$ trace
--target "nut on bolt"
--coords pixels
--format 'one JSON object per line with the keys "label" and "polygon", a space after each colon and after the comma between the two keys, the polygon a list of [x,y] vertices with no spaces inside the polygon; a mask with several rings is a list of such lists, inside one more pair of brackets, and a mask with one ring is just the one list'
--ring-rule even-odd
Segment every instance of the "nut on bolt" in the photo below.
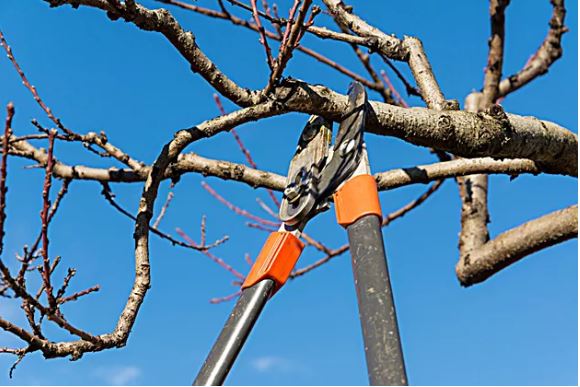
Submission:
{"label": "nut on bolt", "polygon": [[284,196],[287,198],[288,202],[292,203],[296,201],[300,196],[301,191],[301,186],[299,185],[294,185],[287,187],[284,191]]}

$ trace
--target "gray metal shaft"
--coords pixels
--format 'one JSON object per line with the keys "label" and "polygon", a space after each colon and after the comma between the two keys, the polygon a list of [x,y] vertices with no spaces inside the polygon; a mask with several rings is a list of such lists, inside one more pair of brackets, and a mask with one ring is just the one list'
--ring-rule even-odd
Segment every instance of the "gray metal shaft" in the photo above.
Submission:
{"label": "gray metal shaft", "polygon": [[253,286],[243,290],[233,310],[213,347],[197,376],[193,384],[197,386],[209,386],[222,385],[230,370],[236,358],[250,333],[269,297],[274,287],[274,281],[267,279],[261,281]]}
{"label": "gray metal shaft", "polygon": [[352,259],[352,263],[359,308],[359,315],[362,327],[369,380],[371,385],[407,385],[407,380],[399,333],[395,309],[380,224],[380,219],[374,215],[367,215],[347,227]]}

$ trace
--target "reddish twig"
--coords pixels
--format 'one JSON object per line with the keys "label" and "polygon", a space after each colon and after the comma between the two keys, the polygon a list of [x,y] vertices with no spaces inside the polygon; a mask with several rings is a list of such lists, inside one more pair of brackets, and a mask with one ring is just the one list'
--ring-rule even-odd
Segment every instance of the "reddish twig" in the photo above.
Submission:
{"label": "reddish twig", "polygon": [[313,6],[311,10],[310,16],[304,25],[301,29],[299,33],[298,41],[300,41],[302,38],[305,32],[309,27],[313,26],[315,17],[320,13],[321,9],[317,6]]}
{"label": "reddish twig", "polygon": [[404,100],[395,88],[384,70],[381,70],[380,73],[384,81],[395,98],[398,103],[402,106],[406,108],[410,107],[409,106],[408,103]]}
{"label": "reddish twig", "polygon": [[[236,270],[222,259],[216,256],[205,249],[202,249],[201,252],[213,261],[226,270],[231,273],[238,278],[244,280],[245,276]],[[176,232],[189,244],[193,247],[199,249],[200,246],[189,237],[184,231],[179,228],[176,228]]]}
{"label": "reddish twig", "polygon": [[264,13],[269,17],[271,17],[271,14],[269,4],[267,0],[262,0],[262,6],[264,10]]}
{"label": "reddish twig", "polygon": [[[263,17],[269,21],[274,24],[279,24],[285,22],[283,21],[285,20],[272,18],[272,17],[267,11],[267,7],[268,7],[267,3],[263,0],[262,1],[262,3],[264,7],[265,11],[263,12],[256,9],[257,14],[262,17]],[[237,6],[253,13],[254,11],[253,7],[246,4],[240,1],[236,0],[226,0],[230,3],[235,6]]]}
{"label": "reddish twig", "polygon": [[68,302],[75,301],[79,298],[81,297],[100,290],[100,285],[96,285],[94,286],[86,289],[75,293],[71,295],[66,297],[60,298],[57,300],[58,304],[64,304]]}
{"label": "reddish twig", "polygon": [[[25,246],[23,259],[21,260],[22,264],[19,272],[16,279],[21,285],[24,283],[24,276],[26,272],[34,269],[29,267],[30,262],[36,258],[36,252],[41,241],[42,235],[42,229],[41,231],[32,245],[30,249]],[[70,179],[63,179],[61,187],[56,198],[53,203],[48,216],[48,224],[49,226],[58,209],[64,197],[68,192],[68,188],[72,180]]]}
{"label": "reddish twig", "polygon": [[259,204],[262,209],[275,219],[278,220],[279,220],[279,215],[272,210],[266,203],[259,198],[256,198],[257,203]]}
{"label": "reddish twig", "polygon": [[278,230],[278,228],[265,226],[261,224],[257,223],[247,222],[246,225],[248,227],[260,230],[261,231],[270,232],[274,232]]}
{"label": "reddish twig", "polygon": [[216,304],[229,301],[237,297],[241,294],[241,290],[239,290],[227,296],[217,298],[213,298],[209,300],[210,303],[215,304]]}
{"label": "reddish twig", "polygon": [[274,67],[271,73],[267,84],[262,92],[263,95],[267,95],[280,79],[285,68],[292,55],[293,51],[299,44],[303,27],[303,23],[307,12],[311,4],[312,0],[304,0],[302,7],[301,6],[295,21],[294,19],[296,12],[301,0],[295,0],[290,12],[286,27],[279,50],[278,56],[275,62]]}
{"label": "reddish twig", "polygon": [[[278,8],[276,3],[275,2],[272,6],[272,12],[275,18],[279,20],[280,19],[278,11]],[[283,35],[281,28],[281,25],[277,23],[273,23],[274,27],[275,28],[278,35],[279,39],[281,39]]]}
{"label": "reddish twig", "polygon": [[265,30],[261,23],[259,14],[258,13],[256,0],[251,0],[253,18],[258,29],[260,37],[259,41],[264,47],[266,52],[267,62],[270,70],[274,70],[274,60],[266,37]]}
{"label": "reddish twig", "polygon": [[331,260],[331,259],[340,255],[349,250],[349,246],[350,245],[346,244],[332,251],[324,257],[313,263],[307,266],[293,271],[289,277],[293,279],[303,275],[321,266]]}
{"label": "reddish twig", "polygon": [[[177,240],[170,235],[157,229],[150,225],[149,229],[152,233],[162,238],[167,240],[173,244],[183,247],[200,251],[206,250],[220,245],[227,241],[229,238],[227,235],[216,241],[210,245],[198,246],[194,246]],[[117,203],[115,199],[115,196],[111,190],[109,184],[105,182],[101,182],[103,189],[101,193],[107,201],[111,206],[124,215],[128,217],[133,220],[136,220],[136,217]]]}
{"label": "reddish twig", "polygon": [[9,59],[12,63],[19,75],[22,80],[23,84],[32,94],[34,99],[46,114],[52,122],[53,121],[56,125],[56,126],[68,135],[76,138],[76,134],[64,126],[60,120],[60,119],[55,116],[52,111],[41,98],[36,89],[29,81],[21,68],[15,58],[12,51],[5,38],[2,32],[0,30],[0,44],[6,52]]}
{"label": "reddish twig", "polygon": [[277,227],[280,226],[280,222],[274,222],[254,215],[247,211],[236,206],[221,196],[212,188],[205,182],[202,182],[201,184],[203,188],[221,203],[225,205],[229,209],[235,213],[242,216],[264,225]]}
{"label": "reddish twig", "polygon": [[42,242],[42,254],[43,262],[42,275],[45,291],[50,309],[51,308],[56,308],[57,306],[52,287],[50,275],[49,240],[48,236],[49,214],[51,205],[49,197],[52,183],[52,172],[54,165],[54,146],[56,130],[50,130],[48,138],[48,142],[47,161],[45,171],[45,177],[42,195],[43,201],[43,205],[40,216],[42,225],[42,234],[41,238]]}
{"label": "reddish twig", "polygon": [[332,252],[329,248],[322,243],[309,236],[309,235],[303,232],[300,237],[306,242],[306,244],[311,246],[322,252],[326,253],[327,254],[331,254]]}
{"label": "reddish twig", "polygon": [[412,96],[416,96],[421,97],[421,93],[417,90],[417,88],[412,86],[410,83],[401,72],[392,62],[390,59],[383,55],[381,55],[381,57],[384,61],[394,72],[402,83],[404,84],[406,89],[407,95]]}
{"label": "reddish twig", "polygon": [[427,200],[428,198],[440,188],[445,180],[438,180],[433,184],[421,195],[416,199],[408,203],[402,207],[384,217],[383,216],[382,225],[384,227],[391,223],[394,220],[402,217],[413,209],[417,207]]}
{"label": "reddish twig", "polygon": [[[168,208],[174,196],[174,195],[173,191],[169,191],[165,202],[162,207],[158,216],[153,224],[152,228],[158,228],[159,225],[161,221],[165,215]],[[173,183],[172,182],[170,189],[174,187]],[[204,244],[203,242],[202,245]]]}
{"label": "reddish twig", "polygon": [[[54,271],[60,262],[61,258],[60,256],[57,256],[53,261],[49,270],[49,274],[51,275],[55,272]],[[45,285],[43,281],[40,286],[34,298],[37,302],[39,300],[41,296],[45,289]],[[38,269],[42,276],[42,266],[39,266]]]}
{"label": "reddish twig", "polygon": [[9,139],[11,135],[11,131],[12,121],[15,113],[14,104],[11,102],[6,106],[7,112],[5,123],[4,135],[2,139],[2,156],[0,168],[0,256],[3,251],[3,243],[5,232],[4,224],[6,218],[6,214],[5,210],[6,206],[6,199],[7,189],[6,185],[7,171],[7,162],[9,150]]}
{"label": "reddish twig", "polygon": [[[371,77],[375,84],[375,88],[381,95],[384,101],[391,104],[396,104],[396,101],[394,101],[391,94],[388,89],[382,81],[378,74],[372,65],[370,59],[370,53],[364,53],[360,46],[354,43],[350,43],[350,45],[353,50],[361,63]],[[345,26],[338,22],[334,19],[336,23],[343,33],[350,34],[350,30]]]}
{"label": "reddish twig", "polygon": [[[248,163],[252,168],[257,169],[257,165],[254,161],[249,151],[242,141],[234,127],[230,131],[232,135],[233,135],[238,146],[244,155]],[[218,94],[214,93],[213,96],[216,104],[219,110],[221,115],[225,115],[226,113],[220,98]]]}
{"label": "reddish twig", "polygon": [[[299,5],[301,1],[302,0],[294,0],[294,2],[290,10],[289,11],[289,17],[288,17],[286,26],[281,43],[281,47],[287,44],[288,38],[294,22],[294,17]],[[281,50],[283,48],[282,47],[279,49]]]}
{"label": "reddish twig", "polygon": [[[252,157],[250,152],[243,142],[234,127],[230,131],[234,138],[239,148],[244,155],[249,165],[254,169],[258,169],[257,165],[254,161]],[[216,104],[221,115],[225,115],[226,113],[220,98],[218,94],[214,93],[213,96]],[[271,199],[276,205],[278,208],[280,205],[280,203],[271,189],[267,189],[268,194]]]}
{"label": "reddish twig", "polygon": [[68,268],[67,274],[64,279],[62,285],[57,292],[56,297],[57,300],[64,296],[65,293],[72,279],[76,274],[76,270],[72,268]]}

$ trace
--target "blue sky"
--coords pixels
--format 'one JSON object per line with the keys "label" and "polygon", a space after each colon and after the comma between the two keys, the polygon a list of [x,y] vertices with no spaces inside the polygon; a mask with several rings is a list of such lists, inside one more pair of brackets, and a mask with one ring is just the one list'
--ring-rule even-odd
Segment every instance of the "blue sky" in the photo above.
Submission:
{"label": "blue sky", "polygon": [[[454,275],[460,205],[456,187],[450,180],[424,205],[393,224],[384,232],[409,378],[411,384],[485,384],[547,385],[578,384],[577,241],[570,241],[528,257],[479,286],[461,289]],[[0,5],[0,26],[31,81],[64,124],[81,132],[105,130],[111,142],[149,164],[175,131],[218,115],[210,88],[161,36],[120,21],[112,23],[101,10],[50,7],[40,0],[3,0]],[[232,293],[231,276],[200,254],[152,237],[152,285],[126,348],[87,355],[74,363],[66,359],[44,360],[38,352],[26,358],[9,381],[7,372],[14,358],[0,357],[0,384],[190,384],[233,304],[210,305],[207,300]],[[228,384],[367,384],[366,371],[349,257],[345,255],[283,288],[268,306],[229,377]],[[75,182],[51,229],[51,254],[63,256],[57,275],[61,279],[69,265],[79,270],[71,288],[77,290],[99,283],[102,291],[64,308],[70,320],[96,334],[112,331],[133,279],[133,223],[103,201],[98,183]],[[358,2],[356,12],[386,32],[421,37],[446,97],[462,100],[470,91],[481,87],[486,60],[488,29],[487,2]],[[179,226],[197,240],[201,215],[208,215],[208,238],[217,239],[227,233],[231,240],[213,251],[245,273],[244,252],[256,256],[267,234],[244,226],[245,220],[218,203],[201,188],[199,175],[183,177],[162,228],[172,233]],[[570,0],[566,23],[572,31],[564,36],[564,57],[542,78],[504,100],[506,111],[551,120],[577,132],[577,4]],[[490,178],[491,236],[531,219],[577,202],[577,180],[555,176],[522,176],[512,181],[503,175]],[[179,21],[196,35],[198,44],[232,79],[249,88],[262,87],[268,74],[263,51],[254,32],[172,8]],[[11,158],[9,181],[7,234],[3,259],[11,260],[38,232],[43,171],[23,168],[31,163]],[[238,129],[260,167],[284,174],[306,115],[293,114],[246,125]],[[551,10],[548,1],[513,1],[507,12],[505,73],[517,72],[544,39]],[[0,105],[14,101],[17,112],[13,126],[17,134],[32,133],[31,118],[50,125],[3,54],[0,60]],[[367,135],[372,169],[378,171],[433,162],[432,154],[396,139]],[[350,80],[306,56],[296,52],[285,74],[344,92]],[[255,197],[268,201],[266,192],[209,177],[206,181],[233,203],[265,217]],[[188,149],[209,157],[244,162],[232,136],[226,133],[195,144]],[[307,231],[334,248],[346,242],[346,236],[329,211],[311,222]],[[322,42],[306,34],[305,43],[362,74],[364,70],[345,44]],[[101,167],[111,163],[88,155],[77,145],[58,144],[56,154],[63,161]],[[425,186],[414,186],[380,194],[385,214],[423,193]],[[120,203],[135,212],[142,185],[112,185]],[[0,300],[0,315],[23,323],[16,304]],[[307,249],[298,265],[306,265],[320,256]],[[14,338],[0,332],[0,346],[19,344]],[[46,327],[56,340],[69,338],[59,330]],[[169,186],[165,182],[159,196],[164,199]],[[214,1],[198,0],[199,5],[215,6]],[[143,0],[144,5],[156,8],[157,2]],[[413,105],[422,106],[417,99],[407,99]],[[318,19],[330,27],[326,15]],[[236,108],[226,101],[227,111]]]}

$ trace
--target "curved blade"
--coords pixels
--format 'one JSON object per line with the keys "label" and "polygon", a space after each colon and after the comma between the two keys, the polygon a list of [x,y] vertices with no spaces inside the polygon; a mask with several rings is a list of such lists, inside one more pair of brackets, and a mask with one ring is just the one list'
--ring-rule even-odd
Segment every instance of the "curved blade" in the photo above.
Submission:
{"label": "curved blade", "polygon": [[288,174],[286,187],[279,214],[280,218],[286,225],[293,226],[303,224],[313,216],[324,209],[324,204],[337,188],[353,174],[361,160],[363,149],[363,134],[368,100],[366,91],[361,83],[353,82],[349,88],[348,95],[349,99],[347,109],[340,124],[333,149],[329,149],[332,131],[332,123],[319,116],[311,116],[303,131],[295,154],[291,162]]}
{"label": "curved blade", "polygon": [[363,135],[365,124],[368,99],[365,88],[358,82],[353,82],[349,88],[348,95],[349,98],[347,110],[340,124],[333,149],[332,155],[322,172],[318,186],[318,192],[320,197],[324,198],[332,195],[337,188],[352,175],[360,162],[363,151]]}
{"label": "curved blade", "polygon": [[322,169],[327,159],[332,135],[332,123],[322,117],[313,115],[308,121],[302,132],[295,154],[290,163],[284,194],[279,213],[280,219],[286,224],[292,226],[302,223],[308,219],[318,201],[318,180]]}

